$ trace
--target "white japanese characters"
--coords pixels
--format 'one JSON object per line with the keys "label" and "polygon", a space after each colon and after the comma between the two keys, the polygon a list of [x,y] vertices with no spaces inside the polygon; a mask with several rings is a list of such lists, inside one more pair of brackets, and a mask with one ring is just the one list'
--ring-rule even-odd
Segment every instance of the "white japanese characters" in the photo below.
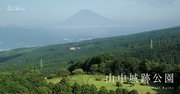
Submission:
{"label": "white japanese characters", "polygon": [[[106,83],[111,82],[113,82],[113,84],[116,80],[121,82],[122,84],[123,82],[128,80],[130,83],[135,83],[133,82],[139,83],[137,82],[146,83],[148,84],[151,80],[153,83],[162,83],[162,80],[166,82],[163,83],[174,83],[174,74],[172,73],[166,73],[164,74],[164,78],[158,73],[156,73],[152,75],[148,74],[150,73],[142,73],[139,75],[136,73],[132,74],[131,72],[128,77],[127,75],[126,77],[126,75],[122,73],[116,77],[110,73],[109,75],[106,75],[105,79]],[[151,77],[149,76],[153,76]],[[150,79],[152,78],[152,80]]]}

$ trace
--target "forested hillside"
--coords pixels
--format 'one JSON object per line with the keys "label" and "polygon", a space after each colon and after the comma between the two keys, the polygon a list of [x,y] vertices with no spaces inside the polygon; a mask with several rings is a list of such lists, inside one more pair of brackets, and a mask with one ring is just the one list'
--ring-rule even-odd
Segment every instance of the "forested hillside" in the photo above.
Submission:
{"label": "forested hillside", "polygon": [[[180,27],[175,27],[177,28],[172,28],[146,32],[130,35],[99,39],[95,39],[87,41],[56,45],[45,46],[43,47],[23,48],[0,52],[0,93],[4,94],[5,93],[11,94],[15,93],[22,94],[152,94],[156,93],[161,94],[175,94],[180,92],[179,74],[180,64]],[[122,73],[126,74],[135,73],[139,74],[142,73],[150,73],[150,79],[154,79],[152,75],[158,73],[164,78],[164,73],[173,73],[174,80],[173,84],[171,83],[165,83],[164,79],[160,79],[163,83],[155,84],[150,80],[149,83],[139,82],[141,83],[131,82],[130,77],[131,76],[127,76],[127,79],[123,82],[116,81],[115,83],[107,83],[104,77],[105,73],[107,76],[110,72],[113,75],[118,75]],[[163,87],[167,88],[169,87],[174,89],[153,89],[153,87]],[[58,81],[54,83],[50,83],[52,82],[56,79]],[[139,77],[137,80],[141,80]],[[147,87],[146,89],[142,87]]]}
{"label": "forested hillside", "polygon": [[110,38],[96,39],[86,41],[70,43],[57,45],[53,45],[41,47],[27,48],[23,48],[7,51],[0,52],[0,70],[2,71],[23,70],[27,68],[40,68],[40,62],[42,62],[43,66],[40,70],[52,72],[62,67],[68,67],[73,61],[80,60],[85,60],[89,57],[96,56],[105,53],[110,53],[116,56],[117,57],[122,57],[130,56],[136,58],[137,58],[142,61],[145,60],[149,60],[154,61],[171,64],[175,64],[179,65],[180,61],[180,27],[174,27],[176,28],[171,28],[146,32],[135,34],[123,36],[113,37]]}

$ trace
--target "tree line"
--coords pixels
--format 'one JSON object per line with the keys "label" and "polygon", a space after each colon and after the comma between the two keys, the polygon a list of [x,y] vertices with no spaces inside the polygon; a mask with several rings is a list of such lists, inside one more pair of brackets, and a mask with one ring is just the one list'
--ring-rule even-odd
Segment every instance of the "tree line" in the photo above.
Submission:
{"label": "tree line", "polygon": [[[163,75],[166,73],[174,73],[174,83],[172,84],[165,84],[173,87],[177,90],[180,86],[178,79],[180,79],[180,75],[179,70],[180,68],[178,64],[168,63],[164,62],[160,62],[153,60],[144,59],[144,60],[139,59],[132,56],[115,56],[110,53],[106,53],[101,55],[100,55],[92,57],[93,58],[88,58],[85,60],[81,60],[73,61],[71,66],[67,69],[71,72],[78,69],[83,71],[88,74],[100,74],[109,75],[110,72],[113,75],[120,75],[121,73],[126,74],[128,74],[133,73],[131,74],[138,73],[136,74],[147,73],[153,75],[157,73]],[[151,79],[153,79],[153,76],[151,76]],[[164,82],[164,79],[162,79],[162,82]],[[166,83],[161,83],[164,84]]]}

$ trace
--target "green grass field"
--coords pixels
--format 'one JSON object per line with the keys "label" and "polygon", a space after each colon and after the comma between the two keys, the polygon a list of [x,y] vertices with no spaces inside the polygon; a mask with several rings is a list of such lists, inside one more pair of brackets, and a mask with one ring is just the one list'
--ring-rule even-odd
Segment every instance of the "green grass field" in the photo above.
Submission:
{"label": "green grass field", "polygon": [[[114,90],[119,87],[116,86],[116,81],[117,81],[116,79],[114,83],[112,82],[106,82],[105,80],[105,76],[101,75],[75,75],[73,76],[68,76],[69,80],[69,82],[71,85],[76,82],[80,84],[93,84],[98,88],[103,87],[101,86],[105,86],[108,90]],[[122,87],[119,88],[126,89],[129,91],[133,90],[134,89],[138,91],[139,93],[140,94],[147,94],[145,93],[150,92],[150,94],[158,94],[156,93],[160,92],[160,94],[172,94],[171,90],[166,90],[162,89],[154,90],[153,87],[162,87],[160,86],[156,86],[152,85],[154,86],[146,85],[140,85],[140,83],[134,83],[134,85],[130,84],[122,84]],[[57,78],[49,79],[46,81],[53,83],[57,83],[63,78],[58,77]],[[96,81],[97,76],[99,79],[99,77],[103,79],[99,81]]]}

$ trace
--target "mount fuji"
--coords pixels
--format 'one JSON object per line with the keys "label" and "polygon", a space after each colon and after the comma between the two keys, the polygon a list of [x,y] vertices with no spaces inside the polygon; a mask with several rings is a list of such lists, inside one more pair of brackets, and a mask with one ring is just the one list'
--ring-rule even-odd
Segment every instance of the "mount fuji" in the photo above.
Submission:
{"label": "mount fuji", "polygon": [[83,9],[81,10],[75,14],[73,15],[69,18],[60,23],[59,25],[66,26],[99,26],[110,25],[114,25],[116,24],[115,21],[112,20],[100,15],[101,14],[98,14],[90,10],[86,9]]}
{"label": "mount fuji", "polygon": [[67,19],[61,22],[59,22],[55,24],[46,26],[47,27],[31,27],[11,25],[10,26],[2,27],[0,25],[0,50],[9,49],[19,48],[24,47],[30,47],[46,45],[57,44],[73,42],[78,42],[84,40],[88,40],[96,38],[110,37],[115,36],[127,34],[129,33],[118,23],[117,22],[103,16],[90,10],[86,9],[82,9]]}

